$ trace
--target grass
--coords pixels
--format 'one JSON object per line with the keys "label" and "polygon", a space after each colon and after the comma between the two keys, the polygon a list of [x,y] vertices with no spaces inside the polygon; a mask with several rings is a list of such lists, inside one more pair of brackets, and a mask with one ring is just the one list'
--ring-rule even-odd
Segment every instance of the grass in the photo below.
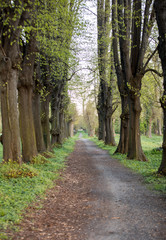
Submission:
{"label": "grass", "polygon": [[5,239],[6,235],[2,232],[7,228],[11,228],[14,224],[19,223],[22,217],[22,214],[26,207],[31,203],[38,197],[43,197],[45,193],[46,189],[53,187],[55,184],[55,180],[59,178],[59,171],[65,168],[65,160],[68,155],[73,151],[75,143],[78,137],[74,137],[67,140],[62,146],[58,148],[54,148],[54,154],[52,154],[51,158],[47,159],[39,156],[37,159],[34,159],[33,164],[24,164],[20,167],[16,164],[9,163],[1,165],[0,172],[0,233],[0,240]]}
{"label": "grass", "polygon": [[[115,158],[120,160],[122,164],[136,172],[142,175],[144,178],[145,183],[149,184],[150,188],[161,192],[165,194],[166,194],[166,177],[157,174],[157,171],[160,165],[162,157],[162,151],[158,151],[157,148],[160,148],[162,144],[162,137],[160,136],[153,135],[151,139],[145,136],[141,136],[141,141],[144,153],[148,159],[148,162],[142,162],[134,160],[129,160],[126,155],[120,154],[114,154],[116,148],[115,146],[111,146],[105,145],[103,141],[99,141],[96,137],[90,139],[92,140],[101,148],[106,150]],[[116,136],[116,143],[118,143],[119,137],[118,133]]]}

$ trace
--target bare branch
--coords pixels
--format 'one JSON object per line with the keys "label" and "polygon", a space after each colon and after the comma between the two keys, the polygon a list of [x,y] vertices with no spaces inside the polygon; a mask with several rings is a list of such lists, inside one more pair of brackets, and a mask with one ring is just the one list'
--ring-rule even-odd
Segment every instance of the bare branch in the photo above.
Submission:
{"label": "bare branch", "polygon": [[145,74],[150,71],[154,73],[160,77],[163,77],[163,73],[161,73],[154,69],[148,68],[150,69],[146,69],[144,72],[144,74]]}
{"label": "bare branch", "polygon": [[158,48],[158,45],[155,50],[153,52],[149,57],[146,62],[143,68],[143,70],[144,72],[149,62],[155,54],[157,52]]}
{"label": "bare branch", "polygon": [[82,8],[87,10],[97,17],[97,14],[92,11],[88,8],[84,7],[82,7]]}
{"label": "bare branch", "polygon": [[88,67],[86,68],[81,68],[75,71],[73,71],[73,72],[70,77],[70,78],[67,79],[67,81],[70,81],[74,75],[78,72],[82,70],[88,70],[94,72],[94,70]]}

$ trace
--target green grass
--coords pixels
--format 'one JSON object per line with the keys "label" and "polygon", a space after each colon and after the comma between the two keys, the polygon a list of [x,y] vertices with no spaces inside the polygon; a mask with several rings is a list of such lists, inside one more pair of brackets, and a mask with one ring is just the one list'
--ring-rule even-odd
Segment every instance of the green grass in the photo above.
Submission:
{"label": "green grass", "polygon": [[[10,228],[15,224],[20,222],[22,214],[26,207],[35,200],[36,200],[37,196],[42,197],[44,196],[46,189],[53,187],[55,184],[55,180],[59,178],[59,171],[65,168],[65,160],[68,155],[73,151],[75,143],[77,137],[67,139],[61,148],[54,148],[54,152],[55,154],[53,158],[46,159],[46,161],[43,161],[42,164],[38,160],[33,164],[23,164],[20,171],[22,171],[23,175],[18,177],[15,171],[19,166],[14,165],[13,167],[11,163],[1,165],[0,172],[0,228],[1,232],[0,235],[0,239],[5,239],[5,234],[3,234],[3,230],[9,227]],[[31,174],[27,178],[27,168]],[[15,175],[13,177],[7,173]]]}
{"label": "green grass", "polygon": [[[155,150],[160,147],[161,147],[162,143],[162,137],[160,136],[153,135],[151,139],[145,136],[141,136],[141,141],[144,153],[148,159],[148,162],[142,162],[134,160],[129,160],[126,155],[120,154],[114,154],[116,148],[115,146],[111,146],[105,145],[103,141],[100,141],[96,138],[91,138],[99,147],[106,150],[115,158],[120,160],[122,164],[136,172],[142,175],[144,178],[145,183],[149,184],[149,187],[152,189],[157,190],[163,193],[166,193],[166,177],[157,174],[157,171],[160,165],[162,157],[162,151]],[[118,133],[115,138],[116,139],[116,143],[118,143],[119,137]]]}

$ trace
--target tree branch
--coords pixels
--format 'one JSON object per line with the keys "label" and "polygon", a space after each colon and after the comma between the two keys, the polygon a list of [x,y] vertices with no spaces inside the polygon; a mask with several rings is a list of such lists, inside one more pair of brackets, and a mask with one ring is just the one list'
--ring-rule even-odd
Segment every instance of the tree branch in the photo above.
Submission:
{"label": "tree branch", "polygon": [[153,52],[149,57],[146,62],[143,68],[143,71],[147,71],[145,70],[149,62],[155,54],[157,52],[158,48],[158,45],[155,50]]}
{"label": "tree branch", "polygon": [[97,17],[97,14],[92,11],[88,8],[84,7],[82,7],[82,8],[87,10]]}
{"label": "tree branch", "polygon": [[84,70],[95,71],[93,69],[86,67],[88,68],[81,68],[75,71],[73,71],[73,72],[70,77],[70,78],[67,79],[67,81],[70,81],[74,75],[78,72],[82,70]]}
{"label": "tree branch", "polygon": [[154,69],[148,68],[150,69],[146,69],[144,72],[144,74],[145,74],[150,71],[154,73],[160,77],[163,77],[163,73],[161,73]]}

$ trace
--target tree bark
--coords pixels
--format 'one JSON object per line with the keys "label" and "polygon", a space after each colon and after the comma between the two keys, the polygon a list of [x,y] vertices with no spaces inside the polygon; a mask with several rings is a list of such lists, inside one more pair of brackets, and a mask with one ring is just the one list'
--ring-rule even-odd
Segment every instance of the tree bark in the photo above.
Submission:
{"label": "tree bark", "polygon": [[19,88],[19,101],[20,121],[20,128],[22,145],[22,149],[23,161],[26,162],[30,162],[34,156],[38,155],[37,154],[36,140],[35,133],[33,117],[32,110],[32,95],[33,91],[32,87],[27,88],[22,86],[22,87]]}
{"label": "tree bark", "polygon": [[161,1],[157,0],[155,0],[155,9],[157,22],[159,33],[159,43],[158,47],[159,57],[160,57],[163,71],[164,79],[164,91],[163,96],[161,99],[161,104],[163,111],[164,115],[163,126],[163,146],[162,144],[163,150],[162,159],[161,164],[158,170],[158,172],[164,174],[162,175],[166,175],[166,0]]}
{"label": "tree bark", "polygon": [[161,124],[161,120],[159,119],[157,119],[157,130],[158,128],[157,134],[160,136],[162,136],[162,131]]}
{"label": "tree bark", "polygon": [[[33,0],[28,6],[23,5],[26,3],[24,1],[20,2],[16,2],[15,4],[1,4],[0,13],[0,50],[0,81],[2,114],[2,122],[3,144],[3,155],[4,161],[9,161],[9,159],[16,162],[21,163],[21,154],[20,139],[19,120],[19,116],[17,103],[18,98],[17,89],[19,70],[20,64],[22,60],[21,55],[19,44],[21,29],[23,28],[25,19],[27,18],[31,10]],[[15,13],[19,10],[19,14]],[[9,34],[9,29],[12,30]],[[28,12],[26,11],[28,7]]]}
{"label": "tree bark", "polygon": [[44,142],[47,150],[50,151],[51,149],[51,144],[50,133],[50,129],[49,112],[49,102],[50,102],[49,100],[50,96],[48,95],[41,103],[41,120],[43,135]]}
{"label": "tree bark", "polygon": [[100,113],[98,109],[98,115],[99,126],[98,135],[98,139],[101,140],[105,141],[105,117],[104,117],[102,112],[101,111]]}
{"label": "tree bark", "polygon": [[10,160],[17,162],[21,165],[21,152],[20,141],[19,120],[19,116],[17,104],[17,91],[18,73],[18,69],[13,68],[12,65],[11,59],[8,57],[3,56],[2,52],[0,55],[0,80],[1,102],[2,124],[3,146],[3,160],[6,162]]}
{"label": "tree bark", "polygon": [[[115,153],[127,154],[128,153],[129,133],[129,111],[128,96],[127,85],[125,76],[125,72],[124,68],[128,66],[129,68],[129,64],[127,64],[128,59],[125,60],[123,58],[124,53],[123,55],[121,52],[121,62],[119,59],[118,40],[117,36],[118,26],[116,19],[117,19],[117,10],[119,14],[120,17],[122,15],[117,8],[117,2],[118,1],[114,0],[112,2],[113,5],[112,10],[112,23],[113,43],[113,50],[115,67],[117,78],[118,88],[120,93],[121,99],[121,112],[122,112],[120,117],[121,119],[120,133],[120,137],[118,145],[116,150]],[[122,36],[119,36],[120,40],[121,50],[125,50],[126,54],[128,55],[129,44],[127,40],[125,41]],[[119,27],[121,30],[122,26],[121,27],[122,16],[119,20]],[[125,25],[128,26],[130,24],[128,23]],[[126,35],[128,35],[128,32],[126,32]],[[125,63],[124,65],[123,61],[123,59]],[[127,23],[127,19],[126,17],[126,21]],[[121,2],[118,3],[121,4]],[[119,63],[122,62],[122,64]]]}
{"label": "tree bark", "polygon": [[121,103],[122,113],[120,117],[121,119],[120,136],[120,137],[117,149],[116,149],[115,153],[127,154],[128,152],[129,136],[129,109],[128,100],[128,96],[124,95],[121,95]]}
{"label": "tree bark", "polygon": [[110,0],[98,0],[97,3],[97,15],[98,37],[98,65],[99,67],[100,85],[98,97],[98,107],[97,105],[99,124],[99,137],[98,135],[99,140],[101,140],[105,141],[105,144],[115,145],[115,142],[112,129],[111,130],[112,125],[110,123],[113,112],[112,109],[112,93],[111,89],[112,81],[111,83],[112,78],[108,75],[112,74],[111,68],[108,64],[108,60],[109,60],[108,56],[109,40],[110,28],[109,24],[110,24],[109,20],[110,16]]}
{"label": "tree bark", "polygon": [[34,33],[31,33],[31,37],[29,41],[24,47],[23,54],[24,52],[23,57],[22,70],[19,77],[18,91],[19,99],[20,123],[20,128],[22,145],[22,149],[23,161],[25,162],[29,162],[31,161],[33,157],[37,155],[37,151],[36,140],[34,123],[33,116],[32,104],[33,88],[33,82],[34,66],[36,54],[36,39]]}
{"label": "tree bark", "polygon": [[37,151],[40,153],[44,152],[46,149],[44,141],[42,128],[41,119],[41,109],[40,98],[40,94],[36,91],[34,91],[33,98],[33,115],[35,131],[36,141],[37,147]]}
{"label": "tree bark", "polygon": [[140,131],[140,115],[141,111],[140,98],[139,96],[132,92],[130,92],[129,97],[130,95],[129,102],[130,115],[129,130],[129,144],[128,153],[127,157],[130,159],[135,159],[141,161],[147,161],[145,154],[143,152],[141,144]]}
{"label": "tree bark", "polygon": [[149,118],[148,129],[147,135],[150,139],[152,136],[152,117]]}

